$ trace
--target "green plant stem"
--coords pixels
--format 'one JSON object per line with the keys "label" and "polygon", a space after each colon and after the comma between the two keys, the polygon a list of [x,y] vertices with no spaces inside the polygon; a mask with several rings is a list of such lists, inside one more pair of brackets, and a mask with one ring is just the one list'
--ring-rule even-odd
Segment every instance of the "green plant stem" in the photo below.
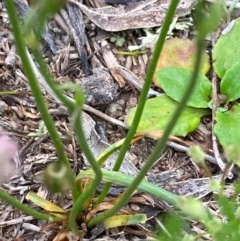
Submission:
{"label": "green plant stem", "polygon": [[[122,144],[124,141],[124,139],[121,140],[111,145],[107,148],[106,148],[104,152],[102,152],[100,156],[99,156],[97,161],[99,166],[102,167],[103,165],[110,156],[119,149],[120,149]],[[101,192],[96,201],[95,204],[96,205],[100,204],[104,199],[106,197],[108,190],[109,189],[103,188],[107,190],[105,190]],[[141,138],[135,138],[137,139],[132,139],[131,144],[132,144],[139,140]]]}
{"label": "green plant stem", "polygon": [[68,110],[68,111],[72,113],[74,111],[75,105],[74,101],[72,100],[64,94],[62,90],[58,86],[53,79],[48,67],[43,58],[41,52],[37,49],[35,50],[33,50],[33,52],[35,59],[37,62],[39,66],[39,69],[46,82],[50,88],[56,96],[60,102],[61,102],[65,105]]}
{"label": "green plant stem", "polygon": [[[76,133],[80,144],[86,157],[95,173],[95,178],[89,187],[80,196],[79,194],[76,183],[75,184],[74,174],[68,175],[71,179],[72,177],[71,183],[74,202],[76,201],[76,205],[74,204],[72,208],[70,213],[69,222],[70,226],[73,231],[78,232],[78,229],[76,223],[76,218],[79,213],[82,209],[84,201],[94,193],[95,189],[101,181],[102,176],[100,167],[98,167],[97,163],[87,143],[82,126],[80,118],[78,118],[75,125]],[[75,110],[75,106],[73,101],[66,97],[53,81],[47,66],[44,61],[39,50],[33,50],[34,55],[39,65],[41,73],[52,90],[59,100],[63,102],[68,109],[71,114]],[[58,136],[57,132],[51,135],[52,128],[51,123],[48,126],[49,122],[47,108],[43,108],[41,101],[38,105],[40,105],[39,109],[41,114],[48,129],[51,137],[54,142],[55,139],[55,146],[58,152],[59,158],[61,157],[61,161],[69,167],[69,172],[72,171],[66,156],[62,142],[58,142]],[[36,79],[30,76],[31,72],[33,76],[31,66],[27,57],[25,47],[20,46],[19,50],[24,53],[19,54],[23,62],[26,66],[26,62],[30,65],[26,67],[25,73],[29,67],[29,74],[28,78]],[[31,87],[33,91],[36,101],[42,98],[41,92],[34,93],[34,89],[38,89],[37,82],[36,80]],[[20,41],[16,37],[16,42]],[[52,125],[53,123],[51,119]]]}
{"label": "green plant stem", "polygon": [[[174,14],[178,4],[179,0],[172,0],[167,13],[166,18],[162,27],[162,29],[154,50],[151,61],[148,67],[148,71],[147,72],[145,81],[140,95],[138,104],[132,124],[127,134],[124,142],[119,152],[118,157],[115,164],[113,168],[113,171],[117,171],[119,170],[121,166],[134,134],[135,134],[141,118],[145,104],[146,101],[148,96],[148,92],[152,83],[152,81],[155,71],[156,66],[162,50],[168,31],[174,17]],[[108,192],[111,186],[111,183],[107,183],[104,188],[101,195],[101,200],[97,200],[99,202],[104,199]]]}
{"label": "green plant stem", "polygon": [[[92,168],[95,173],[95,177],[92,182],[90,186],[83,192],[78,194],[77,198],[74,201],[73,207],[71,209],[69,217],[69,225],[72,231],[79,234],[79,231],[76,223],[76,219],[80,212],[82,211],[84,203],[88,198],[92,196],[101,181],[102,177],[101,169],[98,164],[86,140],[81,119],[80,116],[82,108],[76,105],[71,99],[64,95],[60,89],[56,85],[53,81],[50,74],[46,64],[41,56],[39,51],[34,51],[34,55],[39,65],[41,72],[47,83],[51,89],[57,97],[67,108],[70,114],[78,115],[78,118],[74,118],[75,122],[73,123],[76,135],[79,143],[85,156]],[[76,109],[78,113],[75,113]],[[76,181],[74,184],[76,185]]]}
{"label": "green plant stem", "polygon": [[23,91],[25,92],[17,91],[13,90],[15,91],[0,91],[0,96],[9,95],[17,95],[22,94],[27,92]]}
{"label": "green plant stem", "polygon": [[[69,215],[69,226],[74,233],[80,233],[77,226],[76,219],[79,214],[82,210],[84,206],[83,206],[86,200],[93,195],[97,187],[100,183],[102,179],[102,174],[101,169],[97,163],[95,158],[86,140],[81,118],[80,117],[82,108],[75,103],[69,98],[62,93],[62,92],[53,81],[50,74],[46,64],[45,63],[42,58],[39,51],[35,51],[34,54],[39,65],[43,75],[47,83],[51,89],[57,97],[67,108],[70,113],[75,115],[74,122],[73,124],[78,141],[86,158],[91,166],[95,174],[95,176],[92,182],[84,192],[78,194],[78,197],[75,199]],[[76,181],[75,184],[76,186]]]}
{"label": "green plant stem", "polygon": [[22,62],[23,68],[28,80],[36,102],[38,109],[45,124],[56,149],[59,160],[61,160],[68,169],[69,177],[71,183],[72,191],[73,201],[77,199],[78,193],[77,186],[75,182],[75,178],[70,166],[64,148],[64,146],[54,125],[54,123],[49,113],[39,86],[37,79],[29,61],[24,41],[22,35],[19,23],[20,23],[19,18],[18,20],[16,8],[12,0],[5,0],[5,5],[7,9],[10,21],[13,27],[13,32],[17,49]]}
{"label": "green plant stem", "polygon": [[193,73],[189,84],[179,105],[174,113],[172,118],[163,134],[162,138],[157,144],[153,152],[147,161],[143,166],[138,174],[131,184],[122,195],[118,202],[114,206],[113,208],[97,216],[90,221],[88,225],[90,227],[110,217],[120,210],[124,206],[128,199],[134,192],[139,184],[143,179],[147,173],[149,169],[153,166],[156,161],[166,145],[169,136],[172,130],[184,108],[195,86],[201,61],[203,48],[204,44],[203,40],[197,43],[196,61]]}
{"label": "green plant stem", "polygon": [[[81,118],[80,116],[82,108],[75,106],[76,104],[66,96],[62,92],[56,85],[53,81],[50,74],[48,69],[39,52],[40,51],[34,51],[34,55],[39,65],[43,75],[47,83],[50,87],[59,100],[66,106],[70,114],[78,115],[78,118],[73,118],[76,120],[73,124],[78,141],[86,158],[91,166],[91,167],[95,173],[95,177],[89,187],[83,192],[78,194],[77,198],[75,200],[70,212],[69,217],[69,226],[74,233],[79,233],[79,231],[76,223],[76,219],[79,214],[82,210],[85,202],[88,198],[92,196],[100,182],[101,182],[102,176],[101,168],[99,166],[86,140]],[[73,113],[77,110],[78,113]],[[76,181],[75,184],[76,186]]]}
{"label": "green plant stem", "polygon": [[88,224],[89,228],[104,220],[110,217],[119,211],[127,202],[129,198],[134,192],[149,170],[154,164],[157,160],[159,156],[163,151],[169,136],[179,117],[184,109],[186,104],[194,89],[197,79],[202,57],[204,46],[204,40],[202,37],[201,39],[197,39],[197,43],[196,60],[194,68],[189,85],[188,85],[184,94],[166,129],[162,137],[158,142],[153,152],[149,158],[143,166],[138,174],[131,184],[121,196],[117,203],[116,203],[112,209],[106,211],[92,219]]}
{"label": "green plant stem", "polygon": [[69,226],[73,232],[78,233],[79,233],[78,228],[76,223],[76,219],[78,215],[83,208],[85,201],[93,195],[97,187],[100,183],[102,179],[102,173],[101,169],[96,161],[96,160],[91,151],[85,137],[84,136],[84,132],[82,127],[81,118],[77,118],[79,119],[76,119],[75,128],[80,144],[83,150],[85,150],[85,153],[84,153],[92,168],[95,174],[95,176],[93,180],[86,190],[80,194],[73,206],[70,212],[69,217]]}
{"label": "green plant stem", "polygon": [[20,210],[26,214],[31,216],[37,219],[41,220],[45,220],[53,222],[55,222],[59,221],[64,220],[58,217],[43,213],[35,210],[22,203],[13,197],[8,194],[3,190],[0,190],[0,199],[4,200],[5,201],[15,207],[19,210]]}
{"label": "green plant stem", "polygon": [[[62,162],[69,168],[69,172],[72,171],[68,161],[65,154],[64,147],[59,137],[52,120],[49,114],[45,105],[43,97],[39,88],[37,80],[33,71],[29,60],[26,51],[24,42],[21,36],[21,32],[18,23],[17,15],[13,14],[15,7],[12,0],[6,2],[6,6],[8,10],[10,20],[12,24],[17,48],[22,61],[24,70],[29,81],[30,86],[32,90],[38,106],[39,110],[51,137],[54,143],[58,153],[58,155]],[[79,194],[77,186],[75,182],[74,175],[68,175],[72,178],[72,182],[71,180],[73,190],[72,191],[74,203],[76,200],[76,206],[74,204],[70,214],[69,223],[71,228],[77,233],[78,229],[76,223],[76,218],[79,213],[82,209],[84,201],[93,194],[98,184],[101,182],[102,176],[101,170],[96,161],[87,143],[82,126],[80,118],[77,118],[75,125],[76,133],[81,146],[86,157],[95,173],[95,178],[91,184],[85,192],[80,195]],[[59,100],[63,102],[71,114],[75,110],[75,106],[73,101],[66,97],[53,81],[47,66],[44,61],[39,50],[35,49],[33,52],[36,59],[40,67],[41,73],[52,90],[56,95]]]}
{"label": "green plant stem", "polygon": [[164,149],[169,136],[172,130],[184,108],[194,88],[197,78],[198,73],[200,66],[202,54],[203,46],[204,46],[203,42],[199,42],[197,48],[197,52],[196,54],[197,58],[191,81],[185,92],[183,97],[179,105],[174,113],[172,118],[163,134],[162,138],[157,144],[153,152],[150,156],[146,163],[144,164],[139,173],[133,181],[132,183],[121,196],[119,200],[114,206],[113,208],[97,216],[91,220],[88,224],[89,228],[104,220],[110,217],[120,210],[127,202],[129,198],[134,192],[139,184],[143,179],[149,170],[154,164]]}
{"label": "green plant stem", "polygon": [[[163,200],[171,204],[176,206],[178,197],[181,197],[179,196],[174,194],[164,189],[144,180],[138,185],[137,190],[138,190],[142,192],[147,193],[158,198]],[[119,185],[128,187],[131,184],[135,177],[125,174],[118,172],[110,171],[106,170],[102,170],[103,176],[103,181],[107,182],[111,182]],[[89,178],[93,178],[95,173],[91,170],[87,170],[82,172],[77,176],[77,182],[79,180],[78,179]]]}

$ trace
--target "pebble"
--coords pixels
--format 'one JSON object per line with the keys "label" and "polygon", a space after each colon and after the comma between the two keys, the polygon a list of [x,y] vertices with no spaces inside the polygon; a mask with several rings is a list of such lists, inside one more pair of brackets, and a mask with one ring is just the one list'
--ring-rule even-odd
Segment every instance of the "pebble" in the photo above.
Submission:
{"label": "pebble", "polygon": [[97,107],[107,105],[114,101],[118,98],[118,85],[115,81],[111,75],[107,70],[108,69],[101,68],[97,68],[93,70],[93,74],[87,77],[85,77],[81,78],[81,87],[82,87],[85,94],[86,102],[88,104],[92,106]]}

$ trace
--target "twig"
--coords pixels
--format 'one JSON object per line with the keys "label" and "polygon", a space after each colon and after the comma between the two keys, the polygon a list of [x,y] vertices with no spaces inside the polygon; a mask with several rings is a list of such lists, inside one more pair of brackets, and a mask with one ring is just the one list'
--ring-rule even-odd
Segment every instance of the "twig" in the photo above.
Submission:
{"label": "twig", "polygon": [[[116,71],[129,83],[134,86],[137,90],[141,91],[143,87],[143,84],[141,82],[132,72],[125,68],[119,65],[119,66],[116,67]],[[150,89],[148,93],[148,97],[155,96],[159,96],[162,94],[152,89]]]}
{"label": "twig", "polygon": [[[217,88],[217,78],[215,73],[213,73],[212,82],[212,142],[213,152],[216,159],[216,161],[221,170],[224,172],[226,171],[226,166],[227,166],[223,161],[222,159],[219,151],[217,139],[215,134],[214,133],[215,118],[218,105],[219,105],[218,101]],[[229,168],[229,172],[227,174],[228,178],[232,178],[233,176]],[[212,38],[212,43],[213,47],[215,43],[215,40],[213,36]]]}
{"label": "twig", "polygon": [[96,115],[97,116],[115,125],[117,125],[123,127],[124,129],[128,129],[127,125],[123,123],[123,122],[109,116],[100,111],[99,111],[92,107],[88,105],[84,104],[83,108],[84,110]]}
{"label": "twig", "polygon": [[[180,144],[174,142],[168,141],[167,144],[169,146],[175,149],[175,150],[187,153],[189,152],[189,147],[184,146]],[[205,154],[205,159],[211,163],[216,164],[217,164],[216,158],[211,156],[207,154]]]}
{"label": "twig", "polygon": [[24,222],[33,220],[34,218],[31,216],[27,216],[25,217],[21,217],[19,218],[6,221],[1,221],[0,223],[0,227],[4,227],[12,225],[21,224]]}
{"label": "twig", "polygon": [[216,159],[218,165],[223,172],[225,169],[225,164],[221,158],[220,153],[218,147],[217,139],[214,133],[214,129],[216,112],[218,104],[217,89],[217,78],[215,74],[213,72],[212,85],[212,142],[213,152]]}

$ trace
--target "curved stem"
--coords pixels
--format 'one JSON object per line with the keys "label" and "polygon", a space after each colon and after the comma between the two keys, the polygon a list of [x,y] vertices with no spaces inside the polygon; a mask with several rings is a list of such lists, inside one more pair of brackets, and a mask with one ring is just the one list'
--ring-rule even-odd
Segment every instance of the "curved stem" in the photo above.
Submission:
{"label": "curved stem", "polygon": [[69,225],[72,231],[76,233],[79,233],[78,228],[76,223],[76,219],[80,212],[83,208],[85,202],[88,198],[92,196],[95,191],[97,187],[100,183],[102,179],[102,173],[101,169],[98,164],[90,149],[85,137],[84,136],[84,132],[82,127],[81,118],[77,118],[76,121],[75,125],[74,125],[79,142],[83,150],[85,155],[93,170],[95,174],[95,176],[93,180],[86,190],[84,190],[84,192],[80,194],[73,206],[70,212],[69,217]]}
{"label": "curved stem", "polygon": [[[12,0],[8,0],[10,1],[5,1],[6,7],[8,11],[10,20],[12,24],[17,48],[22,61],[24,70],[27,77],[29,81],[29,84],[33,92],[38,108],[45,123],[48,129],[50,136],[53,141],[59,156],[60,160],[69,167],[69,172],[72,172],[64,150],[64,147],[55,128],[52,120],[49,114],[42,95],[38,85],[38,83],[34,73],[31,67],[25,47],[25,44],[21,35],[20,27],[18,23],[17,14],[14,14],[15,6]],[[76,201],[76,205],[74,205],[71,211],[69,220],[70,226],[73,230],[78,231],[76,223],[76,218],[83,206],[84,201],[91,196],[100,182],[102,177],[101,169],[98,166],[96,161],[87,143],[82,126],[80,118],[77,118],[75,125],[76,133],[78,137],[79,142],[83,150],[83,151],[94,171],[96,176],[92,183],[84,193],[82,193],[79,197],[79,193],[75,182],[74,175],[69,175],[72,179],[72,188],[73,200]],[[75,109],[74,102],[69,100],[57,87],[53,81],[46,65],[42,58],[41,53],[37,50],[33,50],[36,59],[40,67],[41,74],[42,74],[52,90],[57,96],[67,107],[71,114]]]}
{"label": "curved stem", "polygon": [[39,69],[44,78],[44,79],[50,88],[54,93],[59,100],[60,101],[65,105],[69,112],[72,112],[74,109],[74,101],[72,100],[63,93],[63,92],[58,86],[52,77],[52,76],[47,65],[42,57],[42,55],[40,51],[38,50],[33,50],[33,53],[36,60],[39,66]]}
{"label": "curved stem", "polygon": [[[21,29],[19,24],[20,22],[17,16],[16,12],[16,8],[12,0],[6,0],[5,3],[8,12],[9,18],[13,27],[13,32],[18,53],[21,59],[22,65],[32,91],[39,111],[43,120],[47,128],[52,141],[56,149],[59,160],[61,160],[68,169],[69,177],[71,184],[73,198],[73,202],[77,198],[78,194],[78,190],[75,181],[74,175],[72,171],[65,152],[64,146],[56,129],[53,121],[49,113],[43,96],[39,86],[38,81],[32,68],[26,51],[25,43],[22,36]],[[45,72],[45,76],[49,79],[48,72]],[[39,55],[36,54],[37,59],[40,60]],[[39,63],[42,65],[42,62]]]}

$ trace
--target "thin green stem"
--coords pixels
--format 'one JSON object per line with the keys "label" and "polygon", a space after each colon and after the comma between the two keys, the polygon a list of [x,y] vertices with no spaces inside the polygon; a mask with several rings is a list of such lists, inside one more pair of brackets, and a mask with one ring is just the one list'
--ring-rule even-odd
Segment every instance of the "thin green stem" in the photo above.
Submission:
{"label": "thin green stem", "polygon": [[[148,69],[142,91],[141,92],[134,118],[132,122],[132,124],[127,134],[124,142],[119,152],[118,157],[115,164],[113,168],[113,171],[118,171],[120,168],[130,144],[133,137],[136,132],[138,126],[142,115],[146,100],[147,100],[149,88],[150,88],[157,64],[159,58],[163,47],[164,43],[166,37],[170,26],[174,17],[174,14],[178,4],[179,0],[172,0],[167,13],[166,18],[162,27],[160,36],[159,37],[154,50],[151,61],[148,67]],[[102,192],[106,195],[111,187],[111,183],[107,183],[104,188]],[[104,195],[101,195],[102,199],[104,199]]]}
{"label": "thin green stem", "polygon": [[[76,219],[79,214],[83,208],[84,203],[95,191],[97,187],[101,181],[102,177],[101,169],[97,163],[95,158],[86,140],[84,132],[81,118],[76,118],[74,123],[73,123],[76,135],[79,143],[85,156],[92,168],[95,173],[95,177],[91,184],[83,193],[79,193],[77,198],[74,203],[69,216],[69,225],[74,233],[79,233],[78,228],[76,223]],[[62,92],[56,85],[53,81],[51,77],[48,69],[39,52],[35,50],[34,55],[39,65],[43,75],[47,83],[50,87],[59,100],[65,105],[70,113],[71,115],[76,110],[75,106],[76,104],[67,97]],[[82,109],[77,107],[79,115]],[[77,113],[74,114],[77,115]]]}
{"label": "thin green stem", "polygon": [[[94,192],[101,181],[102,177],[101,170],[96,161],[96,160],[91,151],[86,140],[84,132],[82,126],[82,122],[80,118],[76,118],[73,124],[76,131],[77,138],[85,156],[95,173],[95,177],[90,186],[82,193],[78,193],[78,196],[74,199],[74,203],[70,213],[69,220],[69,225],[74,232],[78,233],[78,228],[76,222],[76,218],[79,214],[83,208],[84,202],[90,197],[91,197]],[[75,108],[76,103],[62,93],[62,91],[54,82],[52,78],[48,68],[41,55],[40,51],[34,50],[33,52],[42,74],[47,83],[51,89],[57,97],[67,108],[71,115],[77,109],[80,117],[80,111],[82,108]],[[76,185],[75,181],[73,185]]]}
{"label": "thin green stem", "polygon": [[39,66],[40,71],[46,82],[51,89],[54,93],[60,102],[61,101],[65,105],[69,112],[73,112],[74,108],[74,101],[72,100],[64,94],[62,90],[58,86],[53,79],[48,67],[44,60],[40,51],[38,50],[33,50],[34,56]]}
{"label": "thin green stem", "polygon": [[56,129],[53,121],[49,113],[39,86],[38,81],[32,68],[27,53],[24,40],[23,39],[20,26],[19,24],[20,22],[17,16],[18,16],[16,12],[16,8],[12,0],[5,1],[5,5],[7,9],[10,21],[13,27],[13,32],[17,49],[22,62],[23,68],[36,101],[37,107],[45,124],[47,128],[52,141],[56,149],[59,160],[61,160],[68,169],[69,177],[71,184],[72,189],[73,201],[77,199],[78,194],[78,190],[75,181],[75,177],[72,171],[65,152],[64,146]]}
{"label": "thin green stem", "polygon": [[131,184],[121,196],[117,203],[115,204],[113,208],[97,216],[91,220],[88,224],[89,228],[104,220],[110,217],[119,211],[127,202],[129,198],[134,192],[149,170],[154,164],[164,149],[167,142],[168,138],[178,119],[185,107],[187,102],[193,91],[197,80],[198,74],[200,67],[202,56],[204,44],[204,39],[200,38],[202,39],[197,39],[197,43],[196,60],[194,68],[189,85],[188,85],[184,94],[166,129],[162,137],[158,142],[153,152],[149,158],[143,166],[138,174]]}
{"label": "thin green stem", "polygon": [[53,222],[64,220],[58,217],[43,213],[35,210],[31,208],[26,205],[25,205],[13,197],[8,194],[3,190],[0,190],[0,199],[4,200],[5,201],[15,207],[19,210],[20,210],[26,214],[31,216],[37,219],[41,220],[45,220]]}
{"label": "thin green stem", "polygon": [[93,170],[95,174],[95,176],[93,180],[86,190],[84,190],[84,192],[80,194],[73,206],[70,212],[69,217],[69,225],[72,231],[76,233],[79,233],[78,228],[76,223],[76,219],[79,214],[83,208],[85,201],[93,195],[97,187],[101,181],[102,179],[102,173],[101,169],[98,164],[90,149],[85,137],[85,135],[82,127],[81,118],[77,118],[76,121],[75,125],[74,125],[79,142],[83,150],[85,155]]}

